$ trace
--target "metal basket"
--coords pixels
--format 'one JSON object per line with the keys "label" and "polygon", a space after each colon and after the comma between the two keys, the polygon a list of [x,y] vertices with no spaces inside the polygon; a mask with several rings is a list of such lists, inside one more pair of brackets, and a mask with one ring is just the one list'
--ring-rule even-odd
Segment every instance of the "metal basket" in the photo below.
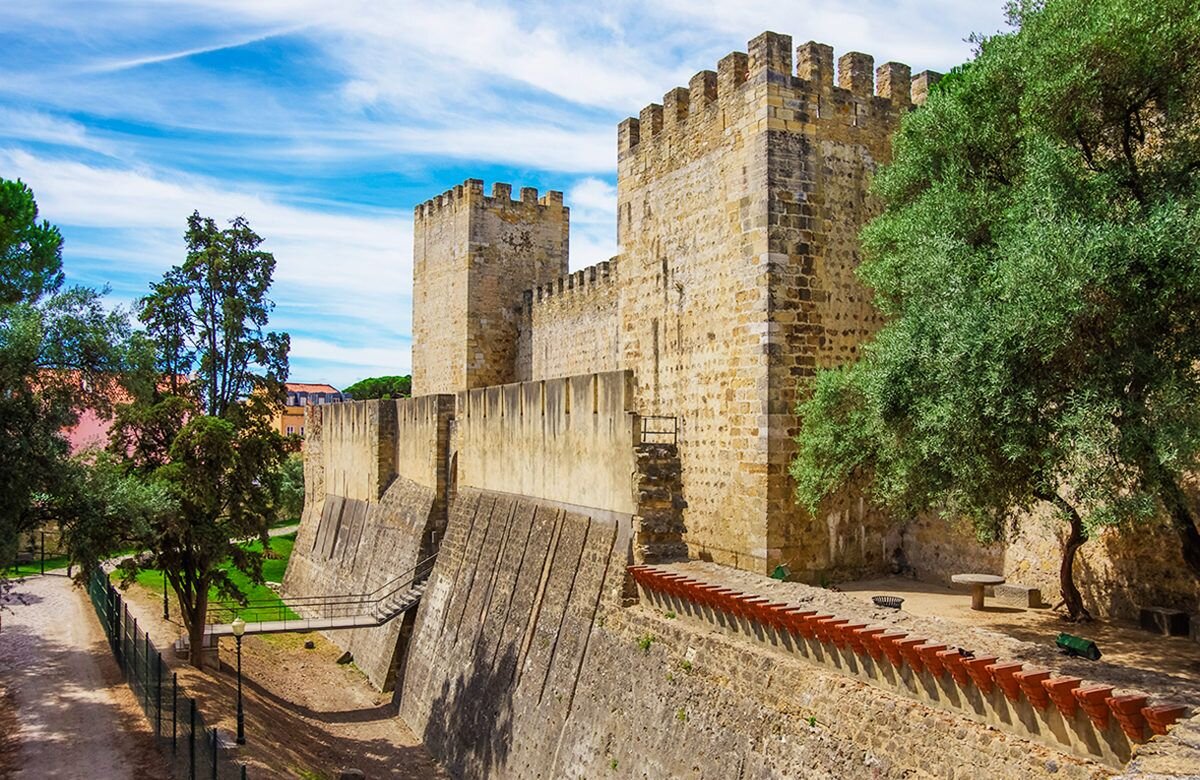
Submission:
{"label": "metal basket", "polygon": [[872,596],[872,600],[875,606],[892,609],[900,609],[903,603],[904,599],[900,597],[881,595]]}

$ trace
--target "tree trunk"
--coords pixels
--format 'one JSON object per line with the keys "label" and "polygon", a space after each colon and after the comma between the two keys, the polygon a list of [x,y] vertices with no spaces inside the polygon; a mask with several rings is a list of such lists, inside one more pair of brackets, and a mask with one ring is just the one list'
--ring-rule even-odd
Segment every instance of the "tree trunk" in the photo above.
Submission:
{"label": "tree trunk", "polygon": [[1065,514],[1070,526],[1070,531],[1064,546],[1060,569],[1060,586],[1063,602],[1068,612],[1067,619],[1073,622],[1087,622],[1092,620],[1092,616],[1083,603],[1082,596],[1074,581],[1074,564],[1077,551],[1087,540],[1082,519],[1073,505],[1056,492],[1038,497],[1050,502]]}
{"label": "tree trunk", "polygon": [[197,589],[196,602],[192,609],[185,609],[184,614],[189,636],[189,662],[198,669],[204,669],[204,636],[207,620],[206,620],[208,596],[207,587],[201,589]]}
{"label": "tree trunk", "polygon": [[1166,504],[1173,524],[1180,538],[1182,557],[1195,577],[1200,578],[1200,534],[1187,504],[1186,496],[1176,483],[1172,481],[1166,488],[1165,492]]}

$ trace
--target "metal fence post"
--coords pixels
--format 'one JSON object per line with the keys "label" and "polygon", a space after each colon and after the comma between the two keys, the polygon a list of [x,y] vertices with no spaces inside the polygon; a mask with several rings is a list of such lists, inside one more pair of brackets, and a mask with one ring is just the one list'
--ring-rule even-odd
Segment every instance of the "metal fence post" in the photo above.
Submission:
{"label": "metal fence post", "polygon": [[178,692],[177,673],[173,672],[172,675],[172,750],[174,754],[177,749],[177,725],[178,719],[177,696]]}
{"label": "metal fence post", "polygon": [[147,631],[144,635],[145,639],[145,644],[144,653],[145,657],[144,706],[144,710],[149,717],[150,711],[150,690],[149,686],[150,680],[150,638]]}
{"label": "metal fence post", "polygon": [[162,735],[162,687],[163,665],[161,652],[157,652],[156,657],[157,683],[156,692],[156,736],[161,739]]}
{"label": "metal fence post", "polygon": [[126,615],[124,606],[118,594],[117,599],[117,607],[116,636],[119,647],[118,654],[118,664],[123,674],[126,672],[125,663],[125,619]]}
{"label": "metal fence post", "polygon": [[40,568],[40,574],[45,575],[45,559],[46,555],[45,542],[45,531],[41,531],[41,545]]}
{"label": "metal fence post", "polygon": [[132,651],[131,655],[130,674],[131,684],[134,689],[135,697],[138,693],[137,688],[140,670],[140,665],[138,659],[138,644],[137,640],[138,626],[137,618],[133,618],[132,627],[132,632],[130,642]]}
{"label": "metal fence post", "polygon": [[196,720],[196,704],[195,700],[189,698],[190,708],[190,725],[188,738],[189,740],[189,780],[195,780],[196,758],[195,730]]}
{"label": "metal fence post", "polygon": [[247,769],[244,763],[240,765],[240,780],[247,780]]}
{"label": "metal fence post", "polygon": [[129,637],[130,619],[127,605],[122,600],[122,610],[123,614],[122,621],[121,639],[122,643],[122,660],[123,670],[128,677],[129,665],[130,643]]}
{"label": "metal fence post", "polygon": [[216,727],[212,727],[211,732],[211,780],[218,780],[218,764],[217,760],[218,754],[218,733]]}

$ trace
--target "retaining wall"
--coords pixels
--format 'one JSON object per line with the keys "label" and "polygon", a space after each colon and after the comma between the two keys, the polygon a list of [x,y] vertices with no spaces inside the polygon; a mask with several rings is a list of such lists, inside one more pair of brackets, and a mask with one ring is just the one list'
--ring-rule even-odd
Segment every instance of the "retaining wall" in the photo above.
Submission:
{"label": "retaining wall", "polygon": [[[435,536],[444,530],[449,427],[453,412],[453,396],[446,395],[388,401],[366,401],[308,408],[306,419],[306,502],[297,538],[283,583],[284,597],[368,593],[408,570],[432,551]],[[392,686],[402,621],[397,619],[378,627],[327,633],[331,640],[354,655],[355,661],[375,686],[386,691]]]}
{"label": "retaining wall", "polygon": [[[1076,581],[1087,607],[1094,615],[1137,619],[1141,606],[1166,606],[1191,612],[1200,621],[1200,583],[1183,561],[1179,537],[1164,516],[1140,523],[1135,529],[1098,528],[1077,553],[1075,569]],[[980,544],[966,521],[956,523],[928,516],[911,521],[902,531],[903,565],[923,581],[949,583],[952,574],[975,571],[991,572],[1005,576],[1008,581],[1039,588],[1044,599],[1052,605],[1060,601],[1059,568],[1068,525],[1044,509],[1021,515],[1015,530],[1004,543]]]}
{"label": "retaining wall", "polygon": [[630,539],[629,518],[469,488],[462,490],[451,507],[448,534],[418,616],[400,688],[400,715],[455,778],[735,777],[804,778],[886,777],[1097,778],[1110,774],[1101,764],[1056,751],[777,651],[645,606],[630,606],[625,573]]}

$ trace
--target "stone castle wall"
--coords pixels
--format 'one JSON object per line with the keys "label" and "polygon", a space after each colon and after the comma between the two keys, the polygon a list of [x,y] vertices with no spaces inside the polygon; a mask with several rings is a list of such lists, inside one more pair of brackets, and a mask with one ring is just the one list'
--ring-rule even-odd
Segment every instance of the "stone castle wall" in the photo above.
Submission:
{"label": "stone castle wall", "polygon": [[[1139,524],[1135,530],[1098,529],[1076,554],[1075,581],[1090,612],[1096,616],[1137,618],[1140,607],[1153,605],[1193,611],[1200,600],[1200,582],[1192,576],[1182,557],[1178,536],[1167,519],[1159,517]],[[992,572],[1005,576],[1008,581],[1039,588],[1044,599],[1052,606],[1060,599],[1058,570],[1068,525],[1048,511],[1038,511],[1021,517],[1015,531],[1004,541],[986,545],[980,544],[966,521],[953,522],[929,515],[908,523],[900,530],[904,564],[922,581],[949,583],[952,574],[974,571]]]}
{"label": "stone castle wall", "polygon": [[[808,580],[879,570],[895,549],[882,517],[851,490],[810,518],[796,507],[787,467],[794,453],[795,407],[801,384],[817,367],[853,359],[859,345],[881,322],[855,272],[860,259],[856,233],[880,207],[866,194],[869,176],[890,154],[890,136],[927,79],[911,83],[908,66],[888,62],[875,73],[869,55],[848,53],[835,65],[830,47],[810,42],[797,49],[795,66],[790,37],[767,32],[750,42],[748,53],[734,52],[618,127],[618,238],[622,254],[614,261],[568,275],[537,258],[553,256],[553,237],[565,238],[567,222],[560,197],[551,205],[506,212],[507,192],[487,200],[475,179],[418,208],[415,329],[414,386],[418,394],[622,369],[634,372],[633,401],[640,412],[679,418],[678,450],[685,476],[687,541],[694,556],[764,572],[781,562]],[[438,241],[447,240],[446,263],[459,264],[461,237],[438,233],[464,204],[477,203],[465,227],[467,264],[457,283],[467,285],[466,368],[458,370],[458,321],[432,291],[453,281],[433,267]],[[500,239],[497,225],[522,240]],[[427,346],[420,342],[431,329],[438,333]],[[454,370],[427,364],[450,361]],[[460,305],[449,293],[450,310]]]}
{"label": "stone castle wall", "polygon": [[[1006,552],[979,550],[969,537],[950,542],[883,514],[856,486],[826,501],[813,516],[796,505],[789,469],[798,423],[794,410],[815,370],[851,361],[882,321],[856,274],[861,259],[857,233],[881,208],[868,187],[874,171],[889,160],[891,138],[906,111],[924,101],[937,74],[912,76],[908,67],[852,51],[836,58],[831,47],[811,41],[794,48],[790,37],[767,32],[647,107],[618,127],[617,225],[620,255],[611,261],[567,275],[568,211],[555,191],[540,199],[528,188],[514,201],[508,184],[494,184],[490,198],[474,178],[417,208],[414,257],[414,389],[420,394],[623,370],[633,373],[628,409],[677,418],[683,497],[681,517],[690,556],[764,573],[784,563],[796,579],[815,582],[883,573],[909,560],[923,572],[998,568],[1053,595],[1059,553],[1053,536],[1027,534],[1012,541]],[[1138,601],[1194,602],[1195,586],[1179,578],[1121,574],[1117,562],[1140,559],[1105,542],[1110,556],[1085,561],[1106,584],[1097,593],[1120,592],[1112,609],[1128,616]],[[540,460],[535,439],[523,441],[520,460],[497,466],[474,458],[470,469],[508,471],[491,489],[510,489],[561,478],[520,472],[528,464],[565,463],[563,449]]]}
{"label": "stone castle wall", "polygon": [[619,282],[615,262],[603,262],[526,291],[519,315],[517,378],[522,381],[618,370],[621,366],[618,307]]}
{"label": "stone castle wall", "polygon": [[471,179],[414,209],[414,239],[413,396],[516,382],[518,306],[524,291],[567,274],[568,266],[569,209],[563,207],[562,192],[551,191],[539,199],[536,188],[522,188],[519,199],[512,199],[510,184],[494,183],[491,197],[483,194],[483,181]]}
{"label": "stone castle wall", "polygon": [[626,607],[630,530],[627,519],[468,488],[460,492],[452,506],[448,534],[416,622],[408,658],[398,683],[400,715],[455,778],[738,777],[775,778],[923,777],[1100,778],[1110,774],[1103,767],[912,700],[723,632],[697,628],[690,621],[645,605]]}
{"label": "stone castle wall", "polygon": [[[866,195],[868,176],[890,155],[890,136],[910,104],[908,67],[891,62],[880,68],[877,92],[871,57],[853,52],[841,57],[836,87],[832,49],[812,42],[799,47],[795,69],[789,36],[766,33],[750,42],[748,54],[734,53],[665,96],[619,129],[618,227],[621,249],[621,331],[624,366],[635,371],[639,403],[662,414],[681,414],[680,451],[686,476],[688,543],[696,556],[763,572],[785,562],[800,576],[813,579],[825,572],[869,571],[879,566],[883,554],[882,519],[851,495],[834,503],[815,521],[797,508],[787,467],[794,453],[795,407],[800,385],[817,367],[853,359],[858,344],[881,323],[868,292],[853,275],[859,261],[857,231],[880,207]],[[842,545],[836,537],[848,516],[868,543]]]}
{"label": "stone castle wall", "polygon": [[[389,401],[364,401],[306,408],[306,503],[283,585],[284,597],[369,593],[412,568],[419,560],[428,555],[445,528],[447,470],[445,455],[449,447],[449,428],[454,409],[451,395]],[[333,640],[354,655],[357,664],[377,688],[389,689],[394,678],[401,621],[396,620],[383,626],[330,633]],[[371,478],[351,478],[360,470]]]}
{"label": "stone castle wall", "polygon": [[471,487],[630,514],[636,510],[633,487],[636,414],[632,411],[629,372],[617,371],[499,386],[460,392],[457,401],[455,452],[459,488]]}
{"label": "stone castle wall", "polygon": [[465,283],[470,267],[471,222],[475,204],[453,190],[415,208],[413,224],[414,238],[413,261],[414,274],[412,326],[413,336],[412,359],[412,387],[414,395],[448,391],[467,386],[465,346],[468,338],[468,287]]}

